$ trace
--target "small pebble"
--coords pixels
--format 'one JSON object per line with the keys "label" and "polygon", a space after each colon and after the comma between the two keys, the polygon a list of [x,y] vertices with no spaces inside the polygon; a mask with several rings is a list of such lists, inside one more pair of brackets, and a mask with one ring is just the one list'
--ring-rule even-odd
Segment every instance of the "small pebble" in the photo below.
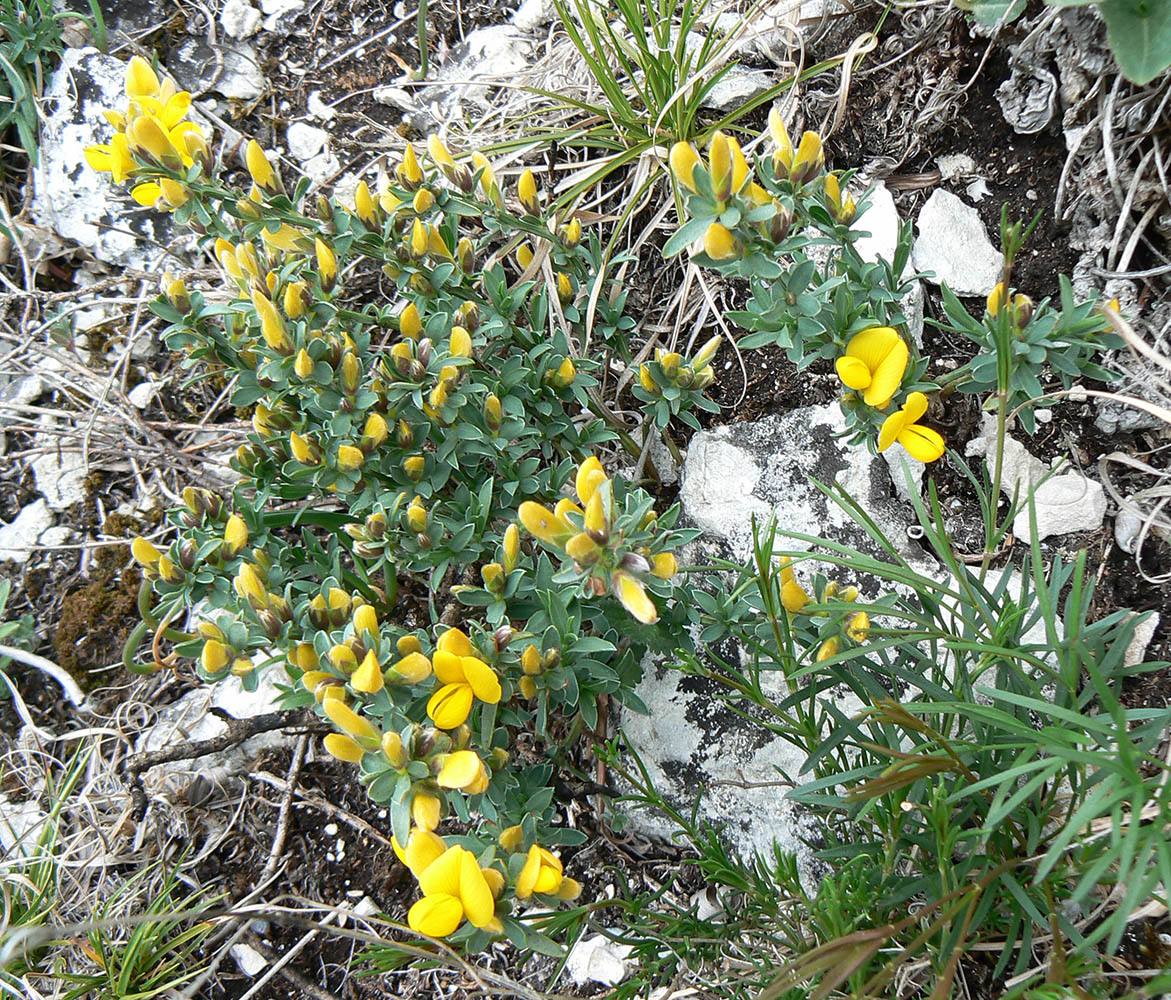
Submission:
{"label": "small pebble", "polygon": [[332,837],[338,835],[339,828],[337,824],[332,822],[324,825],[323,831],[326,835]]}

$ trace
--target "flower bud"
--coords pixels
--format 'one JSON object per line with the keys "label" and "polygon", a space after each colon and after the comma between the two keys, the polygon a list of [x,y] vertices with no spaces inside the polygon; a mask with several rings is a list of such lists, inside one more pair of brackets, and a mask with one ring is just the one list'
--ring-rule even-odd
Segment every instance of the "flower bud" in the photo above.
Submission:
{"label": "flower bud", "polygon": [[461,326],[456,325],[452,327],[449,344],[449,352],[451,356],[468,358],[472,357],[473,346],[471,338],[467,330]]}
{"label": "flower bud", "polygon": [[259,143],[254,139],[247,144],[245,152],[245,164],[254,183],[263,191],[270,193],[277,193],[281,186],[275,171]]}
{"label": "flower bud", "polygon": [[486,589],[498,598],[503,592],[506,584],[506,576],[502,567],[499,563],[493,562],[484,565],[481,569],[481,576]]}
{"label": "flower bud", "polygon": [[412,208],[416,215],[424,215],[435,205],[435,198],[432,192],[428,189],[424,187],[419,189],[415,194],[412,204]]}
{"label": "flower bud", "polygon": [[131,553],[135,560],[145,569],[151,572],[156,571],[162,554],[153,544],[143,537],[136,537],[131,544]]}
{"label": "flower bud", "polygon": [[361,663],[351,676],[350,683],[352,688],[359,693],[368,694],[375,694],[384,687],[384,679],[382,671],[374,652],[370,650],[365,655]]}
{"label": "flower bud", "polygon": [[531,169],[525,168],[518,182],[518,198],[526,213],[533,215],[540,215],[540,205],[535,178]]}
{"label": "flower bud", "polygon": [[191,302],[185,282],[174,277],[169,272],[164,274],[162,284],[162,290],[169,303],[179,312],[185,314],[189,313],[191,309]]}
{"label": "flower bud", "polygon": [[379,210],[374,200],[368,185],[365,181],[361,181],[358,185],[355,192],[355,209],[359,219],[367,229],[379,229]]}
{"label": "flower bud", "polygon": [[407,512],[407,522],[411,530],[419,534],[426,532],[428,521],[428,514],[426,509],[419,497],[415,497],[409,506]]}
{"label": "flower bud", "polygon": [[581,242],[582,234],[582,229],[580,221],[575,216],[561,231],[560,236],[562,244],[566,249],[573,249]]}
{"label": "flower bud", "polygon": [[361,377],[361,369],[357,357],[350,351],[346,351],[342,359],[341,370],[341,378],[343,390],[351,396],[357,392]]}
{"label": "flower bud", "polygon": [[514,629],[508,624],[503,624],[497,628],[493,634],[493,644],[497,653],[501,652],[509,645],[516,633]]}
{"label": "flower bud", "polygon": [[490,393],[485,399],[483,412],[486,426],[493,435],[499,432],[502,424],[502,409],[501,402],[495,394]]}
{"label": "flower bud", "polygon": [[242,550],[248,542],[249,534],[244,520],[237,514],[232,514],[227,521],[224,532],[222,549],[228,558],[232,558]]}
{"label": "flower bud", "polygon": [[422,183],[424,176],[412,145],[408,143],[405,150],[402,163],[395,169],[395,175],[401,186],[409,190],[414,190]]}
{"label": "flower bud", "polygon": [[509,524],[504,533],[502,545],[503,556],[502,561],[505,571],[510,572],[516,565],[520,550],[520,543],[519,530],[515,522]]}
{"label": "flower bud", "polygon": [[376,611],[370,604],[362,604],[355,608],[353,616],[354,635],[362,636],[367,632],[377,637],[379,630],[379,625]]}
{"label": "flower bud", "polygon": [[584,567],[591,566],[597,562],[601,554],[601,549],[596,541],[587,532],[581,532],[568,539],[565,545],[565,551],[575,562]]}
{"label": "flower bud", "polygon": [[299,378],[306,379],[311,377],[315,368],[315,364],[306,349],[302,348],[297,353],[294,363],[294,372]]}
{"label": "flower bud", "polygon": [[402,467],[408,478],[412,482],[419,482],[425,473],[426,463],[424,456],[420,455],[412,455],[403,460]]}
{"label": "flower bud", "polygon": [[406,749],[399,734],[394,732],[388,732],[383,735],[381,743],[381,752],[389,764],[394,768],[398,770],[404,769],[408,761]]}
{"label": "flower bud", "polygon": [[367,418],[364,428],[361,442],[364,447],[368,446],[371,449],[379,447],[386,441],[389,435],[389,430],[386,420],[381,414],[371,413]]}
{"label": "flower bud", "polygon": [[471,275],[476,269],[475,250],[473,242],[468,237],[464,237],[459,240],[456,250],[456,257],[459,263],[461,269],[465,275]]}
{"label": "flower bud", "polygon": [[722,343],[722,338],[719,334],[712,337],[702,345],[693,357],[691,363],[693,368],[697,370],[705,366],[713,359]]}
{"label": "flower bud", "polygon": [[335,287],[337,276],[337,260],[333,250],[323,239],[315,238],[315,252],[319,281],[323,292],[327,294]]}

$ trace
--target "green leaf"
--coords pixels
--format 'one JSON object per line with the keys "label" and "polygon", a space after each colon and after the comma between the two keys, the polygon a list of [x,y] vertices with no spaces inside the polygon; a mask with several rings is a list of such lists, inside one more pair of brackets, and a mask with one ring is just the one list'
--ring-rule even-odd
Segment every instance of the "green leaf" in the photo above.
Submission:
{"label": "green leaf", "polygon": [[1109,43],[1124,77],[1138,85],[1147,84],[1171,65],[1171,5],[1164,0],[1103,0],[1098,7],[1107,26]]}
{"label": "green leaf", "polygon": [[977,0],[973,7],[973,14],[978,23],[986,25],[993,25],[1004,19],[1006,24],[1014,20],[1023,12],[1025,5],[1024,0]]}

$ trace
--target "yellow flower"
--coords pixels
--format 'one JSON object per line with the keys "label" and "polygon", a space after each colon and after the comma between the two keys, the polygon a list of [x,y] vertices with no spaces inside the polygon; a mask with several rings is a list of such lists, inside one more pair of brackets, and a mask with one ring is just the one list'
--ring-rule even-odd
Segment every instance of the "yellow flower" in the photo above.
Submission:
{"label": "yellow flower", "polygon": [[674,553],[664,552],[653,555],[650,560],[652,574],[664,580],[668,580],[674,577],[678,571],[678,563]]}
{"label": "yellow flower", "polygon": [[348,736],[336,733],[325,735],[324,742],[325,749],[334,757],[344,762],[355,763],[360,762],[366,752],[361,746]]}
{"label": "yellow flower", "polygon": [[490,776],[484,763],[475,752],[468,750],[460,750],[448,755],[444,759],[439,773],[436,778],[436,783],[442,788],[462,790],[470,795],[479,794],[486,790],[490,781]]}
{"label": "yellow flower", "polygon": [[852,221],[856,213],[856,206],[851,196],[847,194],[844,201],[841,196],[840,183],[835,174],[828,174],[825,179],[824,186],[831,214],[836,221],[847,226]]}
{"label": "yellow flower", "polygon": [[381,446],[387,439],[389,435],[389,427],[384,417],[377,413],[373,413],[368,416],[363,428],[362,438],[363,442],[376,448]]}
{"label": "yellow flower", "polygon": [[459,846],[452,846],[418,875],[423,898],[413,905],[408,914],[408,925],[417,932],[433,937],[444,937],[454,932],[465,917],[476,928],[495,930],[495,902],[491,888],[473,853]]}
{"label": "yellow flower", "polygon": [[796,582],[795,575],[788,558],[784,558],[781,565],[781,596],[782,604],[790,615],[799,613],[810,600],[808,593]]}
{"label": "yellow flower", "polygon": [[206,641],[201,651],[200,662],[204,671],[210,675],[218,674],[228,666],[231,657],[225,644],[215,639]]}
{"label": "yellow flower", "polygon": [[575,479],[575,490],[582,504],[588,504],[595,492],[607,479],[603,466],[596,456],[592,455],[579,464]]}
{"label": "yellow flower", "polygon": [[373,650],[369,650],[360,665],[351,677],[350,682],[354,690],[364,694],[375,694],[384,688],[384,677],[380,666]]}
{"label": "yellow flower", "polygon": [[574,532],[572,526],[542,505],[531,501],[526,501],[519,506],[518,514],[521,525],[541,541],[553,546],[562,547],[564,543]]}
{"label": "yellow flower", "polygon": [[315,252],[319,279],[323,290],[328,293],[333,287],[336,281],[337,271],[337,259],[331,247],[320,238],[315,238]]}
{"label": "yellow flower", "polygon": [[365,631],[377,636],[379,631],[379,625],[376,611],[371,604],[361,604],[355,608],[353,616],[354,635],[361,636]]}
{"label": "yellow flower", "polygon": [[521,825],[517,824],[501,831],[498,839],[500,844],[503,849],[510,853],[516,853],[523,839],[523,829]]}
{"label": "yellow flower", "polygon": [[125,81],[125,93],[128,98],[133,99],[139,97],[157,97],[160,91],[160,82],[151,64],[140,56],[135,55],[130,60],[127,66]]}
{"label": "yellow flower", "polygon": [[540,206],[535,178],[531,169],[525,168],[518,182],[518,197],[522,206],[529,215],[540,215]]}
{"label": "yellow flower", "polygon": [[515,523],[510,523],[505,531],[502,542],[502,563],[506,572],[510,572],[516,565],[520,551],[520,544],[519,529]]}
{"label": "yellow flower", "polygon": [[777,110],[773,108],[770,112],[768,118],[768,124],[774,147],[773,161],[775,174],[779,177],[787,174],[792,163],[794,151],[788,132],[783,120]]}
{"label": "yellow flower", "polygon": [[792,161],[789,171],[790,180],[797,185],[806,183],[815,178],[824,165],[824,152],[821,139],[817,133],[807,130],[803,135]]}
{"label": "yellow flower", "polygon": [[282,318],[273,303],[257,289],[253,288],[251,298],[260,322],[262,336],[268,346],[278,353],[284,355],[292,354],[294,349],[293,343],[286,332]]}
{"label": "yellow flower", "polygon": [[327,698],[323,701],[322,706],[325,714],[339,729],[362,747],[377,750],[381,744],[381,732],[368,720],[357,714],[340,699]]}
{"label": "yellow flower", "polygon": [[518,899],[529,899],[534,893],[547,894],[555,894],[563,883],[563,867],[561,861],[547,849],[534,844],[529,851],[524,865],[517,878],[516,893]]}
{"label": "yellow flower", "polygon": [[447,846],[443,840],[433,832],[415,827],[410,833],[406,848],[402,848],[397,839],[392,837],[392,846],[399,859],[417,879],[427,867],[445,853]]}
{"label": "yellow flower", "polygon": [[318,457],[312,444],[308,439],[296,432],[290,432],[290,450],[295,460],[304,465],[317,465]]}
{"label": "yellow flower", "polygon": [[481,172],[479,182],[484,195],[492,201],[499,207],[503,207],[503,199],[497,179],[488,159],[481,153],[477,151],[472,153],[472,161],[475,168]]}
{"label": "yellow flower", "polygon": [[174,144],[172,136],[158,119],[148,116],[141,116],[128,123],[125,135],[131,151],[143,154],[153,159],[166,169],[179,170],[183,164],[183,156]]}
{"label": "yellow flower", "polygon": [[862,643],[866,641],[869,634],[870,622],[867,612],[861,611],[851,617],[847,626],[846,631],[847,636],[853,641],[857,643]]}
{"label": "yellow flower", "polygon": [[443,635],[432,659],[432,663],[435,675],[442,685],[428,700],[427,714],[440,729],[452,729],[467,721],[475,698],[489,704],[498,704],[502,693],[500,682],[492,668],[477,656],[453,651],[464,648],[471,650],[470,642],[464,645],[451,641],[443,642],[453,633],[464,634],[453,628]]}
{"label": "yellow flower", "polygon": [[378,214],[376,206],[368,185],[365,181],[361,181],[358,185],[355,192],[355,207],[356,213],[363,224],[369,229],[374,229],[378,227]]}
{"label": "yellow flower", "polygon": [[845,355],[837,359],[836,367],[839,378],[848,388],[863,392],[864,403],[877,409],[885,409],[903,379],[910,354],[907,345],[892,327],[872,327],[857,334],[848,342]]}
{"label": "yellow flower", "polygon": [[840,643],[838,638],[835,636],[828,639],[820,646],[816,655],[816,661],[821,662],[830,658],[838,653],[840,649]]}
{"label": "yellow flower", "polygon": [[473,347],[470,335],[464,327],[456,325],[451,330],[449,344],[449,353],[454,357],[460,357],[471,358]]}
{"label": "yellow flower", "polygon": [[414,303],[409,303],[399,315],[399,331],[402,336],[412,341],[418,340],[422,332],[423,328],[419,311]]}
{"label": "yellow flower", "polygon": [[676,142],[671,150],[669,157],[670,167],[677,181],[693,193],[697,190],[693,180],[694,171],[700,162],[698,154],[693,146],[686,142]]}
{"label": "yellow flower", "polygon": [[728,228],[718,222],[713,222],[706,230],[704,238],[704,252],[711,258],[718,261],[739,258],[741,254],[740,242]]}
{"label": "yellow flower", "polygon": [[152,571],[156,570],[162,554],[153,544],[143,537],[136,537],[131,544],[131,553],[135,560],[146,569]]}
{"label": "yellow flower", "polygon": [[[432,674],[432,662],[421,652],[416,650],[405,653],[400,660],[391,666],[390,671],[407,683],[420,683]],[[402,653],[401,644],[398,652]]]}
{"label": "yellow flower", "polygon": [[223,537],[223,549],[229,558],[235,556],[247,544],[249,536],[245,521],[237,514],[232,514],[226,524]]}
{"label": "yellow flower", "polygon": [[634,618],[645,624],[652,624],[658,620],[659,616],[657,609],[640,582],[634,577],[623,571],[615,571],[612,577],[612,591],[619,601]]}
{"label": "yellow flower", "polygon": [[260,145],[256,140],[252,138],[247,145],[245,152],[245,164],[253,181],[262,191],[275,192],[279,189],[275,171]]}
{"label": "yellow flower", "polygon": [[441,800],[436,796],[424,791],[416,791],[412,797],[411,806],[412,820],[416,827],[424,831],[433,831],[438,827],[441,817]]}
{"label": "yellow flower", "polygon": [[128,176],[139,168],[130,152],[127,138],[123,133],[114,135],[109,144],[87,146],[84,151],[86,161],[92,169],[101,172],[110,172],[114,184],[122,184]]}
{"label": "yellow flower", "polygon": [[396,177],[403,186],[413,191],[423,180],[423,174],[416,155],[412,145],[408,143],[405,150],[402,163],[395,169]]}
{"label": "yellow flower", "polygon": [[886,418],[880,431],[878,450],[883,451],[896,441],[915,459],[927,463],[935,461],[944,454],[945,445],[942,437],[937,431],[916,422],[925,414],[928,403],[927,397],[921,392],[911,392],[901,409]]}

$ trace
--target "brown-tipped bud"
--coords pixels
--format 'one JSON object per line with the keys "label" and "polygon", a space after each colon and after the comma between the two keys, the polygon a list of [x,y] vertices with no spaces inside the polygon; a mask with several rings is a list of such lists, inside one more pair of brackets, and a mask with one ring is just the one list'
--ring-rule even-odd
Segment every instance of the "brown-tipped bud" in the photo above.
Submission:
{"label": "brown-tipped bud", "polygon": [[456,251],[456,258],[462,271],[466,274],[473,274],[476,268],[474,245],[469,238],[464,237],[459,240]]}
{"label": "brown-tipped bud", "polygon": [[195,565],[198,552],[197,548],[193,541],[185,538],[180,544],[178,550],[178,561],[185,571],[191,571]]}
{"label": "brown-tipped bud", "polygon": [[647,574],[651,572],[651,566],[648,560],[643,556],[637,553],[629,552],[624,554],[620,564],[622,569],[634,574]]}
{"label": "brown-tipped bud", "polygon": [[158,561],[157,568],[158,574],[164,581],[173,585],[181,584],[185,579],[185,574],[167,555],[161,555]]}
{"label": "brown-tipped bud", "polygon": [[769,239],[776,244],[783,241],[789,233],[792,225],[792,212],[785,206],[777,201],[777,212],[765,224]]}
{"label": "brown-tipped bud", "polygon": [[493,634],[493,641],[494,647],[498,653],[503,651],[509,644],[515,635],[515,630],[509,625],[505,624],[498,627]]}
{"label": "brown-tipped bud", "polygon": [[454,323],[463,327],[474,334],[479,326],[480,320],[480,313],[478,305],[472,301],[466,301],[457,310],[454,316]]}
{"label": "brown-tipped bud", "polygon": [[417,359],[421,365],[425,368],[429,365],[433,351],[432,341],[428,338],[423,338],[418,342],[417,349]]}
{"label": "brown-tipped bud", "polygon": [[552,647],[543,654],[541,662],[544,671],[548,671],[554,669],[561,664],[561,650],[557,647]]}
{"label": "brown-tipped bud", "polygon": [[257,612],[257,616],[266,634],[269,638],[274,640],[279,637],[281,630],[281,623],[273,611],[268,608],[262,608]]}

